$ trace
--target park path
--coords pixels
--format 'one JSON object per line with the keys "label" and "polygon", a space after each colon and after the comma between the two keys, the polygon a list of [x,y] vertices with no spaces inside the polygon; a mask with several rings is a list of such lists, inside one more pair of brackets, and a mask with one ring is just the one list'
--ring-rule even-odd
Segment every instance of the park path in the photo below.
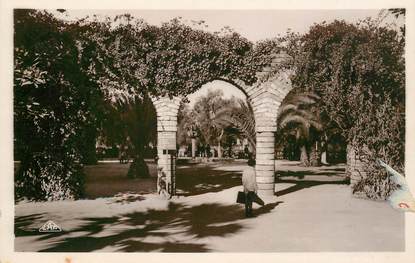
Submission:
{"label": "park path", "polygon": [[[242,169],[244,165],[234,164],[220,167],[219,165],[201,166],[193,171],[194,175],[206,179],[203,171],[223,171],[215,175],[222,179],[217,182],[213,180],[206,184],[199,183],[191,189],[184,183],[183,192],[199,189],[201,194],[180,196],[171,200],[165,200],[153,194],[127,194],[92,200],[64,201],[49,203],[19,203],[16,207],[16,228],[15,251],[84,251],[149,252],[153,251],[172,252],[279,252],[342,251],[404,251],[404,216],[391,208],[386,203],[352,198],[349,186],[343,183],[343,167],[339,166],[308,169],[298,167],[293,163],[279,163],[279,180],[275,187],[279,196],[264,199],[267,204],[263,207],[254,207],[256,216],[248,219],[244,218],[243,206],[235,204],[236,193],[242,187],[233,185],[240,174],[236,172]],[[37,230],[46,220],[52,220],[63,229],[63,233],[47,234],[40,234]],[[225,174],[229,177],[238,177],[228,181],[224,180]]]}

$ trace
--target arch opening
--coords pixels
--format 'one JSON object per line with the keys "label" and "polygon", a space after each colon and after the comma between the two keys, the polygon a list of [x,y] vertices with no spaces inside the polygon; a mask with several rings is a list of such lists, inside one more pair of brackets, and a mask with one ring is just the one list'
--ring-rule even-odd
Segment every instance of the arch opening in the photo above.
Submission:
{"label": "arch opening", "polygon": [[[190,179],[180,166],[204,162],[219,164],[219,160],[245,158],[255,150],[255,122],[253,112],[245,92],[239,87],[228,81],[220,80],[214,80],[201,86],[197,91],[182,98],[165,99],[163,103],[156,100],[155,104],[158,111],[158,133],[159,141],[158,150],[159,158],[158,165],[167,175],[172,184],[177,181],[178,194],[199,194],[203,192],[216,191],[241,184],[241,179],[229,178],[228,172],[209,171],[217,175],[216,179],[207,178],[208,174],[203,175],[195,181],[195,177]],[[179,166],[180,173],[176,173],[176,161]],[[251,125],[244,126],[246,120],[250,120]],[[216,183],[211,181],[217,179]],[[173,124],[177,125],[173,128]]]}
{"label": "arch opening", "polygon": [[[197,91],[192,94],[188,95],[181,105],[181,113],[179,122],[178,139],[179,144],[190,137],[197,138],[197,144],[193,146],[201,146],[203,150],[197,149],[193,149],[190,157],[194,158],[199,157],[228,158],[233,158],[244,155],[240,153],[234,153],[232,149],[232,143],[236,143],[243,146],[247,155],[255,151],[255,121],[252,109],[245,92],[239,87],[228,81],[219,80],[215,80],[204,85]],[[195,138],[192,143],[195,144]],[[209,149],[212,152],[208,153]]]}
{"label": "arch opening", "polygon": [[[203,93],[204,86],[209,86],[211,82],[220,83],[224,86],[231,87],[239,93],[239,97],[245,99],[244,103],[246,108],[251,114],[252,123],[251,127],[252,133],[245,139],[250,139],[252,146],[248,150],[256,160],[256,175],[259,192],[266,195],[274,195],[275,191],[275,133],[277,129],[276,121],[278,108],[282,100],[290,90],[291,86],[286,75],[276,77],[271,81],[251,86],[240,85],[238,80],[234,81],[220,78],[215,79],[199,88],[195,93]],[[180,122],[184,116],[179,112],[183,106],[182,103],[187,99],[182,97],[175,97],[173,98],[159,98],[153,101],[157,110],[158,150],[159,159],[158,164],[159,170],[163,170],[173,185],[171,189],[172,194],[176,194],[176,164],[177,158],[188,157],[186,158],[207,157],[206,148],[204,151],[192,150],[197,148],[197,141],[189,142],[189,137],[196,137],[195,131],[190,127],[185,128]],[[213,142],[204,138],[205,146],[208,140],[210,151],[209,155],[218,158],[221,154],[216,142],[213,148],[210,144]],[[189,94],[187,98],[195,95]],[[186,145],[180,145],[184,141]],[[187,137],[187,140],[180,137]],[[204,127],[204,131],[209,130]],[[179,132],[179,128],[183,130]]]}

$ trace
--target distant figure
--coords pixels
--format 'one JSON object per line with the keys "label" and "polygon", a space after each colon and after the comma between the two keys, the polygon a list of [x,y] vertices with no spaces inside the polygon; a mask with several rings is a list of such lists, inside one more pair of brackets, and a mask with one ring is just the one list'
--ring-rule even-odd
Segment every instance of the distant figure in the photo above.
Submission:
{"label": "distant figure", "polygon": [[205,148],[203,144],[200,144],[198,148],[199,152],[199,157],[204,157],[205,152]]}
{"label": "distant figure", "polygon": [[124,163],[129,163],[130,149],[128,141],[125,143],[121,144],[119,151],[119,161],[122,165]]}
{"label": "distant figure", "polygon": [[252,202],[255,201],[263,204],[263,201],[256,195],[258,188],[256,181],[256,175],[255,168],[254,168],[256,161],[252,158],[251,157],[248,161],[248,167],[243,171],[242,182],[244,190],[245,196],[245,213],[246,217],[251,217],[253,216],[252,211]]}
{"label": "distant figure", "polygon": [[249,154],[250,156],[248,145],[245,145],[244,148],[244,158],[249,158]]}

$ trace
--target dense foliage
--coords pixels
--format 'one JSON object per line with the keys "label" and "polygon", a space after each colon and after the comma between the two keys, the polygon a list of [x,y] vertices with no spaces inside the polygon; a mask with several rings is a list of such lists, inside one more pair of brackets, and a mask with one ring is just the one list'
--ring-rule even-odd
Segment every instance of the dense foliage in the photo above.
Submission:
{"label": "dense foliage", "polygon": [[[16,177],[16,197],[24,196],[36,199],[62,199],[82,196],[83,188],[82,163],[93,163],[95,140],[98,130],[105,120],[105,110],[108,104],[116,104],[119,99],[127,96],[142,100],[145,97],[186,95],[196,90],[206,83],[218,78],[239,79],[250,85],[256,81],[256,71],[270,63],[272,48],[257,47],[237,33],[227,30],[216,33],[210,33],[190,27],[175,19],[160,26],[147,25],[144,21],[125,15],[103,21],[83,19],[75,22],[63,22],[45,11],[25,10],[15,10],[15,35],[14,98],[15,146],[16,158],[21,161]],[[140,150],[145,140],[135,143]]]}
{"label": "dense foliage", "polygon": [[[98,79],[107,86],[112,86],[117,90],[122,89],[126,91],[141,94],[147,93],[156,96],[174,96],[190,94],[200,88],[203,84],[219,78],[239,79],[248,84],[255,82],[257,70],[270,63],[272,48],[265,48],[259,45],[256,49],[252,43],[235,32],[226,30],[215,33],[211,33],[193,28],[184,24],[178,18],[158,26],[149,25],[128,15],[116,17],[115,21],[97,22],[91,22],[83,21],[79,22],[84,36],[94,40],[94,45],[97,49],[97,54],[100,62],[108,58],[111,63],[105,63],[104,79]],[[98,64],[93,68],[96,70],[102,67]]]}
{"label": "dense foliage", "polygon": [[[158,26],[153,26],[127,15],[101,21],[85,19],[73,22],[64,22],[44,11],[16,10],[14,33],[15,40],[14,59],[14,103],[15,157],[21,162],[16,173],[16,196],[51,200],[82,197],[83,190],[82,163],[94,163],[94,150],[97,131],[105,125],[110,115],[125,125],[120,142],[127,136],[133,141],[136,156],[134,164],[145,169],[145,164],[142,160],[142,149],[152,138],[146,130],[154,129],[154,122],[149,121],[154,114],[149,98],[153,96],[185,96],[197,90],[204,84],[216,79],[242,80],[248,85],[258,81],[256,72],[271,63],[272,55],[283,48],[292,58],[285,63],[275,65],[269,74],[262,75],[260,81],[265,81],[282,70],[293,71],[292,83],[297,92],[313,92],[321,99],[313,103],[313,109],[321,109],[320,113],[296,110],[296,117],[287,109],[286,120],[307,136],[312,126],[324,117],[324,128],[333,127],[340,130],[350,147],[357,150],[358,155],[365,158],[365,170],[369,175],[356,185],[355,191],[365,192],[370,198],[384,198],[389,190],[387,177],[375,166],[375,159],[379,157],[398,170],[403,172],[405,132],[405,63],[404,58],[405,28],[394,29],[369,20],[354,25],[339,21],[316,24],[304,35],[290,33],[281,38],[260,42],[255,45],[235,32],[226,29],[214,34],[188,26],[176,19]],[[224,133],[224,119],[219,119],[221,108],[206,100],[201,102],[200,119],[192,117],[206,143],[219,144]],[[244,113],[243,118],[250,120],[251,110],[245,103],[233,108],[235,122],[231,125],[252,140],[253,122],[237,125],[238,113]],[[119,101],[126,97],[134,101],[120,107]],[[403,10],[391,10],[394,15],[405,15]],[[299,115],[309,122],[293,122]],[[132,174],[140,173],[133,165]],[[306,124],[302,130],[298,123]],[[223,110],[224,102],[219,101]]]}
{"label": "dense foliage", "polygon": [[292,84],[297,88],[315,92],[321,96],[321,102],[322,109],[327,115],[341,130],[349,145],[358,151],[358,155],[364,158],[365,165],[364,170],[370,175],[355,186],[355,191],[363,191],[369,198],[383,198],[387,195],[388,188],[383,187],[387,178],[375,165],[375,159],[380,158],[402,172],[404,164],[405,140],[405,80],[404,43],[395,30],[366,21],[356,25],[340,21],[336,21],[329,24],[322,23],[313,26],[310,31],[298,40],[301,44],[295,59],[295,73]]}
{"label": "dense foliage", "polygon": [[17,9],[15,13],[14,88],[14,111],[15,149],[16,157],[22,162],[16,175],[16,197],[23,195],[37,199],[58,199],[82,196],[83,182],[83,176],[80,162],[83,143],[82,132],[95,122],[96,117],[94,113],[95,102],[100,100],[100,92],[83,70],[82,52],[78,49],[72,33],[63,29],[63,24],[47,14],[40,13]]}

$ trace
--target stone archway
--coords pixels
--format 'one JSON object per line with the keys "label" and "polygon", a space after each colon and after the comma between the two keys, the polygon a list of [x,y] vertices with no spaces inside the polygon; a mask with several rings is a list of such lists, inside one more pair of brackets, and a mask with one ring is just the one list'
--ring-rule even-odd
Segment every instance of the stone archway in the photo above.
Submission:
{"label": "stone archway", "polygon": [[[250,104],[254,112],[256,136],[256,173],[258,186],[260,195],[274,195],[275,179],[275,133],[277,130],[277,117],[278,109],[285,96],[290,92],[292,88],[289,77],[290,72],[285,72],[275,76],[264,82],[258,82],[250,86],[245,85],[242,81],[237,80],[217,79],[226,81],[234,85],[243,91],[247,96],[247,100]],[[177,120],[177,116],[181,97],[163,97],[152,99],[157,113],[157,131],[158,167],[163,169],[166,176],[167,180],[172,186],[172,193],[175,194],[175,171]],[[273,67],[287,58],[286,54],[281,53],[274,57],[272,64]],[[256,74],[259,78],[263,75],[269,72],[272,68],[266,68]]]}

